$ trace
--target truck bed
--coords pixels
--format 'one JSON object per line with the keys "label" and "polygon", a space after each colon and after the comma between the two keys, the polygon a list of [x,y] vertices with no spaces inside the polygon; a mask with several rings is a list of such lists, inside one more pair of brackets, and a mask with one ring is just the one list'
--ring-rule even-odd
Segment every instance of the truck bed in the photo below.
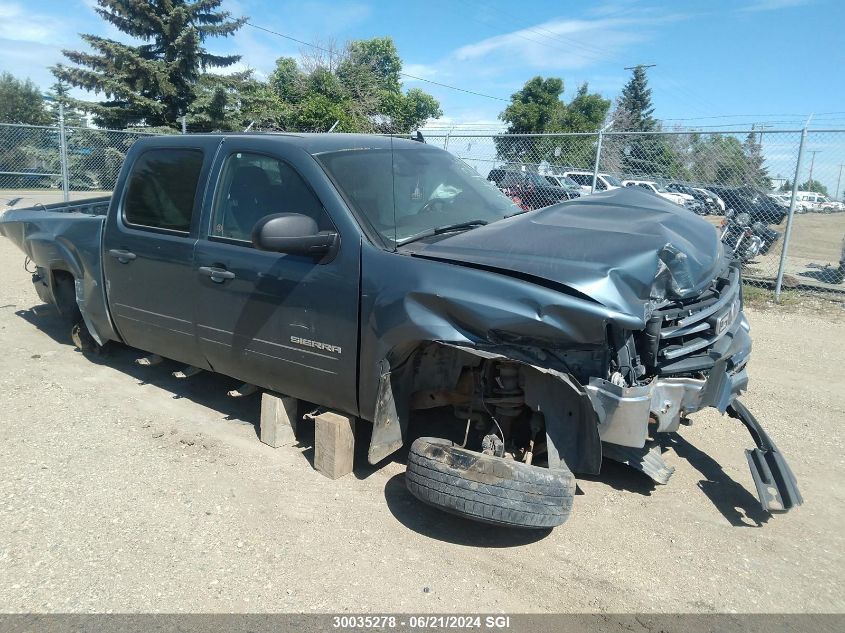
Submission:
{"label": "truck bed", "polygon": [[39,292],[43,299],[55,303],[55,292],[60,279],[72,276],[74,291],[82,316],[93,336],[100,342],[113,337],[111,322],[107,311],[103,280],[101,253],[102,231],[110,198],[95,198],[91,199],[18,209],[12,208],[0,213],[0,234],[10,239],[38,268],[33,282],[46,285],[46,293]]}

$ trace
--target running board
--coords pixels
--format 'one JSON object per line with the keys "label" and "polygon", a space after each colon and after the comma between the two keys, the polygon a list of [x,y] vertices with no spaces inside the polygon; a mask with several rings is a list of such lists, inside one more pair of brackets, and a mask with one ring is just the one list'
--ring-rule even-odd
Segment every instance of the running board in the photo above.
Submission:
{"label": "running board", "polygon": [[774,443],[753,415],[739,400],[735,399],[726,411],[729,416],[739,420],[746,426],[757,446],[757,449],[745,450],[754,483],[763,510],[770,513],[785,512],[804,502],[797,485],[797,481],[785,459]]}
{"label": "running board", "polygon": [[620,462],[644,473],[658,484],[665,485],[676,469],[668,465],[662,458],[661,447],[657,444],[647,445],[641,448],[629,447],[602,442],[602,456],[615,461]]}

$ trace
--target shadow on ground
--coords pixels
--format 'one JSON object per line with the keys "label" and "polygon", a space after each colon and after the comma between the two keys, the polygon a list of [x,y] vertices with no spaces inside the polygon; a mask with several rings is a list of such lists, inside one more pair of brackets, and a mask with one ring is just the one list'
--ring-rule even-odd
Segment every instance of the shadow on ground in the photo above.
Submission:
{"label": "shadow on ground", "polygon": [[[105,352],[101,356],[87,355],[87,359],[94,364],[111,367],[132,377],[141,385],[153,385],[170,393],[173,399],[185,398],[221,413],[225,420],[254,426],[258,432],[260,417],[260,398],[255,395],[242,398],[228,397],[227,392],[239,386],[239,382],[231,378],[205,371],[190,378],[178,379],[171,374],[185,366],[166,359],[158,365],[151,367],[136,365],[135,360],[149,354],[120,344],[110,343]],[[30,310],[19,310],[15,314],[33,325],[60,344],[72,346],[70,335],[70,327],[51,306],[43,305]]]}
{"label": "shadow on ground", "polygon": [[758,499],[742,485],[729,476],[717,461],[690,443],[680,435],[672,433],[663,437],[661,443],[665,447],[673,449],[676,454],[701,473],[704,479],[698,482],[699,487],[731,525],[738,527],[760,527],[769,520],[770,515],[763,510]]}
{"label": "shadow on ground", "polygon": [[843,281],[843,272],[837,267],[827,266],[818,269],[799,272],[798,276],[811,279],[828,284],[841,284]]}
{"label": "shadow on ground", "polygon": [[[260,397],[231,398],[226,394],[240,383],[231,378],[206,371],[187,379],[177,379],[171,374],[183,366],[168,359],[153,367],[139,366],[134,361],[147,353],[123,345],[111,344],[103,356],[88,356],[89,362],[113,368],[133,377],[140,385],[149,384],[169,392],[174,399],[185,398],[222,414],[226,420],[253,426],[260,437]],[[385,488],[385,498],[393,515],[408,528],[432,538],[458,544],[480,547],[510,547],[534,542],[546,536],[550,531],[508,529],[467,520],[426,506],[410,495],[404,484],[404,475],[396,475],[389,480]],[[729,476],[714,459],[677,434],[662,435],[661,443],[698,470],[704,478],[698,486],[732,525],[740,527],[760,527],[770,519],[756,497]],[[600,475],[580,475],[579,479],[603,483],[615,489],[649,497],[656,486],[649,477],[622,464],[604,459]],[[356,426],[355,476],[359,479],[367,478],[390,462],[406,463],[409,440],[404,447],[378,464],[370,465],[367,459],[371,424],[359,420]],[[70,345],[70,327],[51,306],[41,305],[29,310],[19,310],[15,313],[62,345]],[[297,447],[312,467],[314,462],[314,424],[301,416],[317,407],[303,403],[296,432],[298,442]],[[449,437],[457,432],[450,426],[443,426],[445,418],[432,409],[418,427],[437,437]],[[419,435],[412,427],[410,441]],[[450,437],[460,444],[462,438]]]}
{"label": "shadow on ground", "polygon": [[[609,485],[613,489],[650,497],[656,486],[655,482],[648,476],[624,464],[608,459],[603,459],[600,474],[594,475],[577,474],[578,479]],[[583,494],[579,488],[578,494]]]}

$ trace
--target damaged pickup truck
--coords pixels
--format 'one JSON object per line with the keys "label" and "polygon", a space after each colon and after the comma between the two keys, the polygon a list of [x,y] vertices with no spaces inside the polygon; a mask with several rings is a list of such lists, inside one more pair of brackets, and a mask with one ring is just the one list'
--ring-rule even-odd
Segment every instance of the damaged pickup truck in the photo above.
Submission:
{"label": "damaged pickup truck", "polygon": [[698,410],[711,406],[746,425],[757,447],[746,452],[763,509],[783,512],[802,502],[794,476],[771,439],[737,398],[746,387],[751,340],[743,309],[740,265],[727,256],[712,226],[677,205],[637,189],[620,189],[524,213],[460,159],[423,143],[380,136],[243,134],[161,137],[138,140],[129,151],[105,216],[33,208],[6,211],[0,228],[38,267],[32,278],[39,296],[71,321],[73,341],[86,352],[115,341],[373,423],[368,458],[374,465],[410,443],[406,481],[412,495],[443,510],[499,525],[546,529],[563,523],[570,514],[576,485],[573,473],[598,474],[604,457],[626,463],[664,484],[673,471],[662,460],[657,436],[675,432]]}

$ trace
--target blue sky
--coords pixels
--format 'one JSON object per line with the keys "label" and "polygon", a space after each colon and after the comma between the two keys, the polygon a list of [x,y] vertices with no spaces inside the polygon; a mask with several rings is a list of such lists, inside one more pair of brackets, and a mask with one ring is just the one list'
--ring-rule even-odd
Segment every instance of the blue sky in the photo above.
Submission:
{"label": "blue sky", "polygon": [[[567,0],[522,2],[510,0],[365,0],[321,1],[226,0],[223,6],[237,15],[248,15],[253,23],[305,41],[340,44],[349,39],[390,35],[395,39],[407,73],[505,100],[529,78],[538,74],[563,77],[568,99],[583,80],[608,98],[615,98],[630,74],[624,67],[639,63],[658,64],[648,72],[657,116],[671,125],[722,126],[768,122],[779,127],[798,128],[808,113],[816,112],[816,126],[845,128],[845,0],[612,0],[593,2]],[[80,46],[79,32],[121,36],[93,13],[94,0],[0,0],[0,69],[31,78],[45,88],[52,82],[46,67],[62,60],[60,48]],[[247,26],[233,37],[207,43],[214,52],[235,52],[243,55],[242,64],[265,76],[280,55],[299,56],[305,46]],[[406,79],[404,87],[421,86],[440,100],[445,116],[438,126],[456,123],[487,124],[494,121],[506,102]]]}
{"label": "blue sky", "polygon": [[[306,41],[343,43],[347,39],[389,35],[395,39],[407,73],[505,99],[535,74],[560,76],[565,80],[567,98],[583,80],[607,97],[614,98],[630,74],[622,68],[638,63],[657,63],[649,72],[657,116],[663,119],[690,119],[689,124],[706,125],[762,120],[791,124],[816,111],[818,123],[845,124],[845,3],[841,0],[611,0],[607,2],[480,0],[379,0],[319,1],[227,0],[223,5],[237,15],[248,15],[254,23]],[[44,87],[51,81],[46,67],[61,60],[60,48],[79,46],[78,32],[118,35],[92,12],[93,0],[0,0],[0,69],[29,77]],[[212,50],[242,53],[244,64],[263,74],[271,72],[276,56],[300,54],[304,46],[245,26],[235,37],[208,43]],[[494,121],[505,103],[407,79],[406,87],[419,85],[440,99],[447,122]],[[752,115],[711,119],[718,115]]]}

